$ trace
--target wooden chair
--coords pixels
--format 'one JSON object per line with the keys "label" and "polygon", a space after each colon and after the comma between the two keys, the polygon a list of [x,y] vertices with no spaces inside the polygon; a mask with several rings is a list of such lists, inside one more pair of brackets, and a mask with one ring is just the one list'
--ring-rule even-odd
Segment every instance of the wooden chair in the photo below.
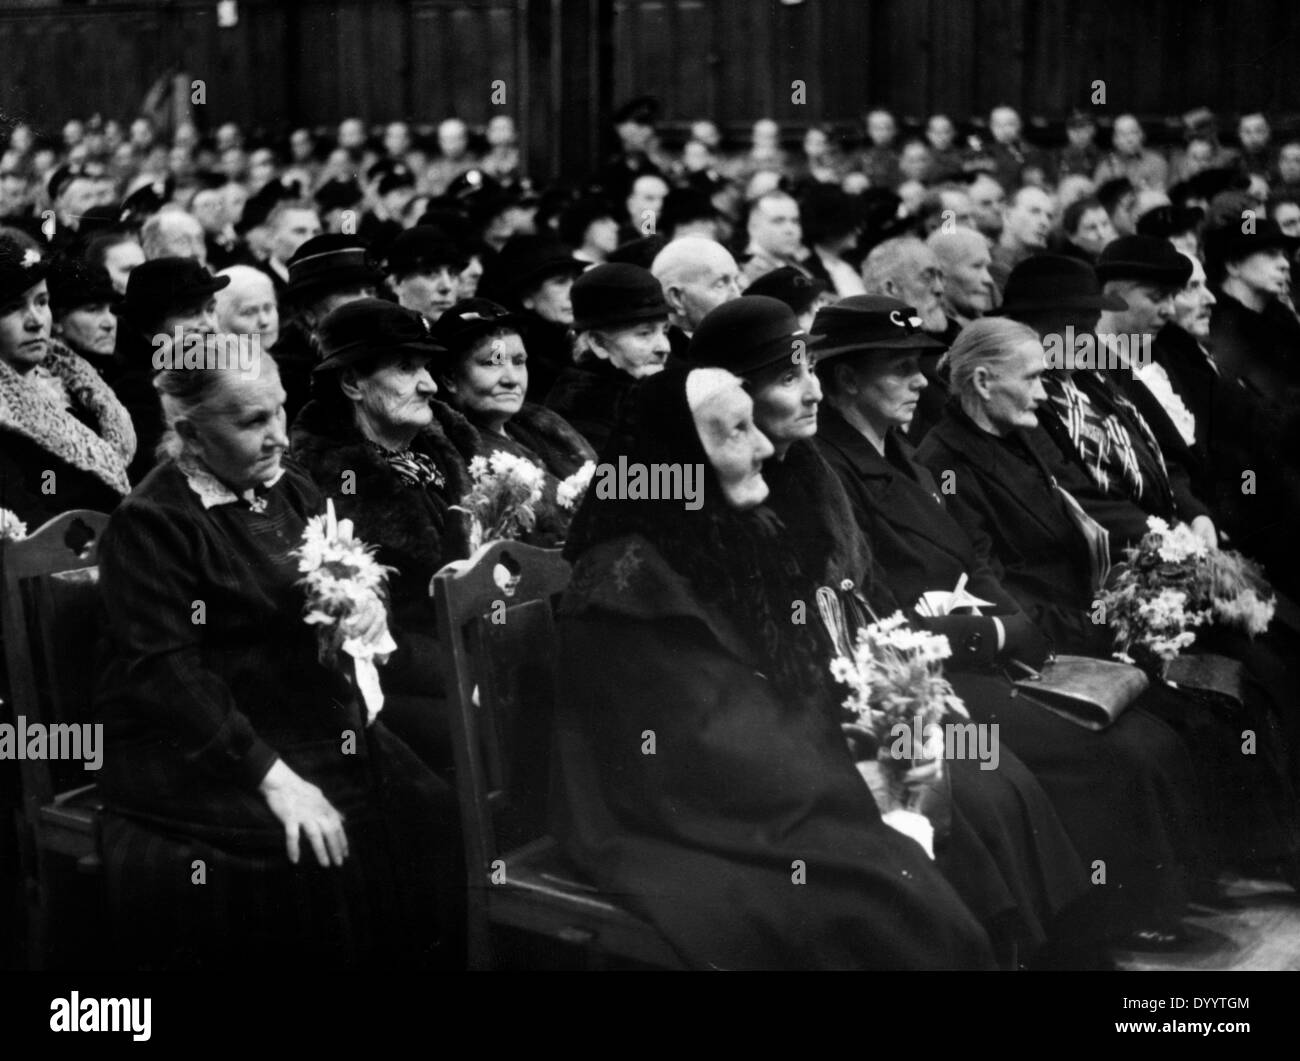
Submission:
{"label": "wooden chair", "polygon": [[679,960],[658,931],[581,880],[546,831],[545,815],[549,783],[550,721],[555,701],[557,644],[550,598],[565,589],[570,567],[557,550],[545,550],[509,540],[486,544],[460,569],[445,569],[434,577],[433,592],[440,646],[444,656],[457,787],[469,877],[467,942],[470,968],[492,967],[492,929],[501,925],[583,947],[589,964],[617,961],[662,967],[679,967]]}
{"label": "wooden chair", "polygon": [[[89,720],[93,676],[88,663],[94,645],[97,608],[97,546],[108,517],[100,512],[74,510],[55,517],[21,541],[0,547],[4,589],[3,634],[11,704],[4,721],[32,725],[80,724]],[[47,963],[51,923],[53,856],[67,856],[83,873],[99,872],[97,822],[102,803],[84,762],[23,758],[19,762],[22,797],[18,823],[20,858],[28,911],[28,948],[33,966]]]}

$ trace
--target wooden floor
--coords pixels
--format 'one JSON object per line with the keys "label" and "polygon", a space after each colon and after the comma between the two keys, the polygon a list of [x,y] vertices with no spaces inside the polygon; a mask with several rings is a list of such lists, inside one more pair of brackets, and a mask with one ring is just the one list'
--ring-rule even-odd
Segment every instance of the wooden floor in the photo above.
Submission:
{"label": "wooden floor", "polygon": [[1184,920],[1194,937],[1178,951],[1170,953],[1133,952],[1116,954],[1120,969],[1138,971],[1165,970],[1196,971],[1261,971],[1300,970],[1300,896],[1283,882],[1235,878],[1228,883],[1227,894],[1236,905],[1231,910],[1195,905]]}

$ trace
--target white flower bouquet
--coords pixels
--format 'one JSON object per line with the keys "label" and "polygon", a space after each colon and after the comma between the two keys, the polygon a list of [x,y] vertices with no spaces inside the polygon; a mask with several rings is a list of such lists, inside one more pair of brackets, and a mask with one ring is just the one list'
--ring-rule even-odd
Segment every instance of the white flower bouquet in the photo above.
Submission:
{"label": "white flower bouquet", "polygon": [[468,468],[474,484],[454,510],[465,513],[469,521],[469,551],[471,556],[485,543],[502,539],[518,539],[536,525],[536,507],[541,500],[544,482],[544,471],[531,461],[498,450],[487,458],[479,456],[472,459]]}
{"label": "white flower bouquet", "polygon": [[307,598],[305,622],[317,627],[319,660],[328,666],[342,667],[344,655],[351,658],[356,683],[367,708],[368,721],[372,721],[384,704],[377,669],[397,647],[388,630],[385,585],[390,569],[376,562],[373,548],[354,537],[352,520],[337,520],[332,500],[328,500],[326,514],[309,519],[299,546],[294,552]]}
{"label": "white flower bouquet", "polygon": [[0,508],[0,543],[8,542],[13,543],[20,541],[27,537],[28,531],[25,523],[17,517],[15,513],[7,509]]}
{"label": "white flower bouquet", "polygon": [[1182,523],[1171,527],[1165,520],[1148,518],[1148,531],[1137,545],[1126,550],[1127,561],[1100,599],[1108,625],[1113,629],[1117,658],[1158,671],[1196,642],[1196,628],[1213,625],[1240,630],[1253,637],[1268,630],[1276,604],[1258,567],[1237,552],[1210,547]]}
{"label": "white flower bouquet", "polygon": [[596,467],[595,462],[587,461],[575,472],[563,480],[559,485],[556,492],[557,504],[562,508],[574,512],[583,499],[593,477]]}

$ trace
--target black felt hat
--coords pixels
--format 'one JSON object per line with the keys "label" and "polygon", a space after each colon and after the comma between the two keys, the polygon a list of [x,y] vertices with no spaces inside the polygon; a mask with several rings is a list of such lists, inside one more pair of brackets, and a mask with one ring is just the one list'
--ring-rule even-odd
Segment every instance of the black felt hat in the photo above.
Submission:
{"label": "black felt hat", "polygon": [[404,352],[436,354],[446,350],[433,339],[429,322],[422,314],[383,299],[364,298],[341,305],[325,317],[318,330],[322,359],[313,371],[324,372],[342,368],[355,363],[371,355]]}
{"label": "black felt hat", "polygon": [[794,364],[797,357],[806,353],[814,337],[800,327],[793,310],[784,302],[768,296],[747,293],[743,296],[724,303],[708,313],[694,332],[685,359],[693,366],[711,366],[724,368],[738,375],[745,376],[779,363]]}
{"label": "black felt hat", "polygon": [[119,313],[141,324],[146,324],[207,298],[228,286],[231,281],[229,276],[215,276],[203,265],[194,259],[178,257],[163,257],[142,262],[131,271]]}
{"label": "black felt hat", "polygon": [[1064,309],[1124,309],[1128,305],[1120,297],[1103,293],[1097,274],[1086,261],[1061,255],[1035,255],[1020,262],[1012,271],[1004,287],[1002,306],[988,315],[1015,316],[1019,314]]}
{"label": "black felt hat", "polygon": [[660,282],[646,269],[626,263],[604,263],[585,272],[574,282],[571,292],[575,330],[580,331],[595,328],[608,327],[668,317],[671,309],[665,300]]}
{"label": "black felt hat", "polygon": [[1192,265],[1187,257],[1175,249],[1167,239],[1148,235],[1124,236],[1112,241],[1102,250],[1094,269],[1101,284],[1114,279],[1130,279],[1179,288],[1184,287],[1192,274]]}
{"label": "black felt hat", "polygon": [[333,292],[357,287],[378,286],[383,280],[383,274],[371,261],[367,243],[358,236],[333,233],[326,233],[312,238],[302,244],[288,262],[289,281],[286,295],[292,299],[317,297]]}
{"label": "black felt hat", "polygon": [[46,278],[50,297],[51,310],[56,317],[85,306],[103,305],[116,306],[120,304],[122,297],[113,286],[106,269],[91,264],[76,256],[60,256],[50,262]]}
{"label": "black felt hat", "polygon": [[17,241],[7,236],[0,236],[0,303],[8,303],[47,277],[48,263],[42,259],[39,251],[25,248]]}
{"label": "black felt hat", "polygon": [[867,295],[847,297],[818,311],[813,323],[814,340],[810,346],[819,360],[860,351],[887,351],[921,349],[942,349],[944,344],[925,333],[922,328],[922,320],[913,307],[893,298]]}

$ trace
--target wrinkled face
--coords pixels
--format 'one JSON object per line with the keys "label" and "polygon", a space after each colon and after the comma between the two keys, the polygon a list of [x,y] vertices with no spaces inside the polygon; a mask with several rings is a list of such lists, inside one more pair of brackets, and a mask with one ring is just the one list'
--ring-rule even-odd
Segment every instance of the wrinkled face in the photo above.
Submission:
{"label": "wrinkled face", "polygon": [[898,351],[891,353],[877,351],[858,356],[851,369],[856,385],[856,393],[851,395],[852,404],[871,423],[882,431],[895,427],[906,427],[912,420],[922,391],[928,383],[921,370],[918,355],[911,351]]}
{"label": "wrinkled face", "polygon": [[873,145],[878,146],[890,146],[896,134],[896,124],[892,115],[884,111],[875,111],[868,115],[867,122],[867,134]]}
{"label": "wrinkled face", "polygon": [[667,318],[655,320],[643,321],[616,329],[603,329],[592,333],[592,349],[597,356],[610,362],[613,366],[639,380],[662,371],[671,348],[667,335]]}
{"label": "wrinkled face", "polygon": [[943,115],[934,115],[927,124],[926,137],[934,150],[943,151],[951,147],[956,137],[956,130],[951,120]]}
{"label": "wrinkled face", "polygon": [[999,182],[986,176],[981,176],[971,184],[969,196],[974,208],[974,221],[979,230],[987,234],[998,234],[1002,227],[1002,206],[1004,199],[1004,192]]}
{"label": "wrinkled face", "polygon": [[270,234],[269,245],[272,256],[280,262],[287,262],[306,241],[321,234],[321,224],[317,213],[312,209],[294,209],[282,210]]}
{"label": "wrinkled face", "polygon": [[459,299],[459,271],[455,265],[440,264],[409,275],[399,280],[394,277],[390,280],[401,306],[422,313],[433,323]]}
{"label": "wrinkled face", "polygon": [[816,433],[818,408],[822,399],[822,390],[815,372],[815,362],[812,355],[806,353],[799,358],[767,368],[753,378],[750,390],[754,406],[754,418],[758,427],[773,444],[778,453],[783,453],[792,442],[813,437]]}
{"label": "wrinkled face", "polygon": [[108,358],[114,352],[117,324],[117,318],[107,303],[78,306],[64,315],[58,326],[59,335],[75,352]]}
{"label": "wrinkled face", "polygon": [[1283,183],[1290,184],[1300,183],[1300,143],[1291,143],[1284,146],[1281,150],[1278,161],[1278,171]]}
{"label": "wrinkled face", "polygon": [[1292,237],[1300,236],[1300,205],[1294,202],[1282,201],[1273,210],[1273,219],[1285,235]]}
{"label": "wrinkled face", "polygon": [[1005,226],[1007,233],[1022,246],[1038,249],[1046,246],[1053,219],[1054,205],[1052,198],[1037,187],[1020,190],[1014,204],[1007,211]]}
{"label": "wrinkled face", "polygon": [[573,313],[570,293],[574,278],[571,274],[549,277],[532,293],[523,298],[522,305],[543,319],[558,324],[573,325]]}
{"label": "wrinkled face", "polygon": [[1041,381],[1046,368],[1046,355],[1040,342],[1033,340],[1019,345],[1008,362],[976,369],[977,377],[982,378],[986,392],[980,396],[986,416],[1000,434],[1006,434],[1017,428],[1029,430],[1037,426],[1036,409],[1047,397]]}
{"label": "wrinkled face", "polygon": [[106,250],[104,264],[115,289],[119,294],[125,294],[128,279],[131,271],[145,260],[142,248],[139,243],[133,240],[129,240],[114,245]]}
{"label": "wrinkled face", "polygon": [[718,479],[723,496],[731,507],[742,510],[756,507],[768,497],[769,489],[762,476],[762,463],[774,454],[773,445],[755,423],[753,403],[738,381],[735,385],[721,390],[700,404],[692,415],[707,457]]}
{"label": "wrinkled face", "polygon": [[258,276],[253,278],[242,278],[233,282],[216,296],[216,320],[218,329],[222,332],[240,335],[258,335],[263,349],[271,349],[279,338],[279,313],[273,286],[269,277]]}
{"label": "wrinkled face", "polygon": [[492,424],[503,423],[519,411],[523,403],[528,381],[527,356],[523,342],[518,334],[511,332],[504,335],[485,338],[468,354],[461,358],[453,378],[448,381],[447,389],[459,405],[474,421]]}
{"label": "wrinkled face", "polygon": [[474,254],[469,257],[468,262],[460,273],[458,279],[460,298],[472,298],[476,296],[478,285],[485,269],[480,255]]}
{"label": "wrinkled face", "polygon": [[1265,116],[1258,114],[1244,116],[1240,121],[1238,130],[1239,140],[1244,148],[1251,151],[1260,150],[1268,144],[1270,137],[1270,128]]}
{"label": "wrinkled face", "polygon": [[997,108],[990,114],[990,131],[996,141],[1003,143],[1012,143],[1019,137],[1021,126],[1020,116],[1013,108]]}
{"label": "wrinkled face", "polygon": [[686,330],[694,331],[709,312],[728,301],[740,297],[739,272],[733,257],[720,246],[696,271],[688,274],[675,285],[683,308],[682,316]]}
{"label": "wrinkled face", "polygon": [[971,241],[961,247],[960,252],[953,256],[944,272],[945,295],[955,311],[965,317],[977,317],[987,313],[994,308],[995,284],[990,271],[992,261],[990,253],[986,245]]}
{"label": "wrinkled face", "polygon": [[1130,116],[1123,116],[1115,121],[1113,129],[1113,145],[1120,154],[1134,154],[1142,148],[1143,136],[1140,124]]}
{"label": "wrinkled face", "polygon": [[1094,255],[1100,254],[1102,249],[1117,237],[1109,215],[1103,207],[1098,207],[1084,211],[1080,217],[1077,232],[1070,237],[1071,241]]}
{"label": "wrinkled face", "polygon": [[237,490],[242,491],[272,478],[279,472],[282,456],[288,445],[284,408],[285,394],[272,358],[263,356],[259,373],[251,378],[238,371],[224,372],[216,391],[192,421],[186,436],[187,447],[216,475]]}
{"label": "wrinkled face", "polygon": [[1241,261],[1227,266],[1227,274],[1236,278],[1258,293],[1268,296],[1279,297],[1287,294],[1290,280],[1290,266],[1286,253],[1278,248],[1255,253]]}
{"label": "wrinkled face", "polygon": [[1118,294],[1128,303],[1128,309],[1115,312],[1114,319],[1120,330],[1138,335],[1153,335],[1175,316],[1174,299],[1176,289],[1149,283],[1134,283],[1124,287]]}
{"label": "wrinkled face", "polygon": [[898,289],[897,298],[915,308],[925,331],[940,334],[946,329],[947,319],[943,304],[945,292],[945,275],[933,251],[922,244],[912,249],[895,275],[894,281]]}
{"label": "wrinkled face", "polygon": [[46,282],[42,280],[16,298],[0,306],[0,359],[21,374],[43,361],[49,350],[52,321]]}
{"label": "wrinkled face", "polygon": [[787,258],[797,255],[802,237],[798,204],[791,198],[783,195],[764,198],[755,204],[750,216],[748,228],[750,239],[756,247],[776,257]]}
{"label": "wrinkled face", "polygon": [[345,393],[354,403],[354,412],[358,422],[371,428],[371,433],[382,437],[414,432],[432,423],[434,416],[430,401],[438,391],[429,369],[432,354],[402,351],[385,358],[374,371],[365,376],[345,370],[342,383]]}
{"label": "wrinkled face", "polygon": [[1191,261],[1193,269],[1189,283],[1174,297],[1175,318],[1177,325],[1199,340],[1208,339],[1212,306],[1218,301],[1209,288],[1205,271],[1199,259],[1192,255],[1187,255]]}
{"label": "wrinkled face", "polygon": [[657,222],[663,207],[664,201],[668,193],[668,186],[662,179],[654,176],[642,176],[635,181],[626,202],[627,213],[633,225],[641,227],[648,221]]}

